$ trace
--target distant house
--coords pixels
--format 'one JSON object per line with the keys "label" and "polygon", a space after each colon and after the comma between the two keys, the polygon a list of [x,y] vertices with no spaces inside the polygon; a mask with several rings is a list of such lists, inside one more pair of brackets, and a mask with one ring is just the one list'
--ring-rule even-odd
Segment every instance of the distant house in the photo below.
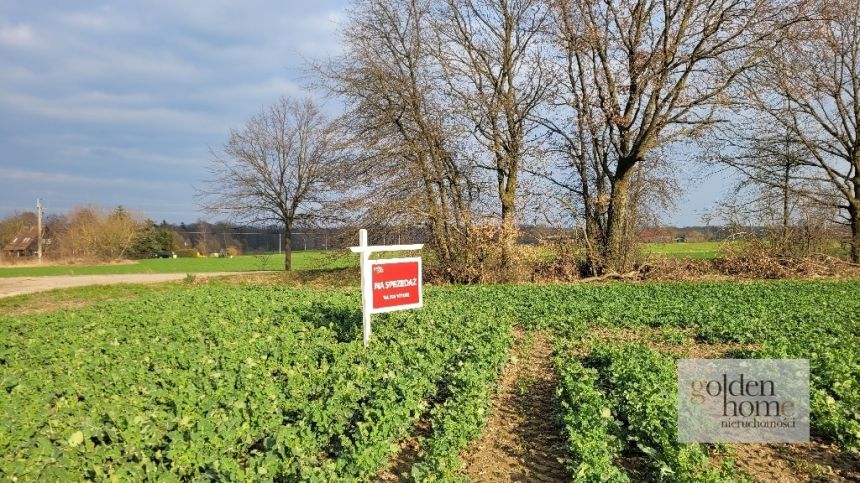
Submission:
{"label": "distant house", "polygon": [[[30,226],[21,229],[12,240],[3,247],[3,252],[5,256],[12,257],[28,257],[36,255],[38,250],[38,228],[35,226]],[[47,243],[43,239],[43,246]]]}

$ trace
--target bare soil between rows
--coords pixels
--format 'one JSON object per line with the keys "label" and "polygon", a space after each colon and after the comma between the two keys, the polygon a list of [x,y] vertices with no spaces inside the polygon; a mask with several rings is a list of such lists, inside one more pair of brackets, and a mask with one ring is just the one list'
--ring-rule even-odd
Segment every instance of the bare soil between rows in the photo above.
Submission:
{"label": "bare soil between rows", "polygon": [[[484,434],[463,453],[463,471],[471,482],[502,482],[517,481],[540,482],[571,481],[565,465],[567,454],[555,396],[557,383],[552,358],[553,346],[546,332],[526,332],[518,329],[509,362],[503,370],[498,391],[491,403],[491,411]],[[755,482],[839,482],[860,481],[860,457],[843,452],[831,443],[814,438],[807,444],[746,444],[732,445],[729,453],[737,468]],[[730,351],[746,351],[758,349],[757,344],[710,344],[694,341],[692,331],[673,329],[671,337],[664,337],[661,329],[652,328],[624,329],[597,328],[590,330],[585,340],[643,343],[660,352],[699,358],[718,358]],[[399,452],[392,460],[388,469],[378,476],[377,481],[406,481],[412,466],[420,455],[420,438],[430,436],[431,429],[426,417],[416,423],[412,436],[401,442]],[[635,481],[647,479],[651,470],[642,454],[633,450],[623,453],[616,462]],[[720,453],[712,455],[712,463],[717,467],[724,456]],[[675,342],[680,337],[687,340]]]}
{"label": "bare soil between rows", "polygon": [[555,393],[557,383],[552,362],[552,344],[546,333],[534,332],[528,335],[518,331],[510,362],[504,370],[500,383],[499,391],[491,403],[491,414],[484,434],[464,455],[464,469],[471,481],[539,481],[544,482],[569,481],[570,477],[564,466],[566,456],[562,428],[559,422]]}

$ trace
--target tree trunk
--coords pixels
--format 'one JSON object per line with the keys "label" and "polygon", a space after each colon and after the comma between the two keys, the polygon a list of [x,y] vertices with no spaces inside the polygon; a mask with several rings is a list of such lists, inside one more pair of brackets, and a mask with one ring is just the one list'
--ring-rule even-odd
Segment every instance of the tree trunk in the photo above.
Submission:
{"label": "tree trunk", "polygon": [[782,248],[784,256],[787,249],[789,228],[789,205],[791,164],[787,161],[784,168],[783,191],[783,195],[782,226],[781,225]]}
{"label": "tree trunk", "polygon": [[292,254],[291,231],[291,227],[286,224],[284,232],[284,256],[285,254],[284,263],[284,271],[292,271]]}
{"label": "tree trunk", "polygon": [[629,203],[629,194],[633,163],[625,163],[629,166],[623,166],[620,162],[616,178],[613,184],[608,216],[608,230],[605,250],[606,270],[623,273],[631,269],[632,261],[629,251],[628,229],[630,208]]}
{"label": "tree trunk", "polygon": [[860,263],[860,210],[852,205],[849,209],[849,213],[851,217],[850,225],[852,238],[851,237],[850,258],[852,263]]}
{"label": "tree trunk", "polygon": [[502,202],[502,214],[501,251],[501,257],[502,269],[506,271],[512,267],[513,263],[513,258],[514,246],[516,235],[516,228],[515,221],[514,204],[511,197],[503,196],[501,200]]}

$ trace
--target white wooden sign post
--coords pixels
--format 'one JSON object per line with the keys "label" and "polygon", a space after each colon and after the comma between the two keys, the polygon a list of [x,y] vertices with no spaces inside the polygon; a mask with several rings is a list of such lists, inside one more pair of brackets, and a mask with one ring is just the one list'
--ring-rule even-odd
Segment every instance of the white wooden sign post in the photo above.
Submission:
{"label": "white wooden sign post", "polygon": [[370,255],[375,252],[406,251],[421,250],[424,244],[369,246],[367,240],[367,230],[361,229],[359,233],[359,246],[350,248],[351,252],[360,254],[361,287],[363,314],[363,335],[364,347],[368,346],[371,334],[371,314],[418,308],[423,305],[422,282],[422,263],[420,257],[391,259],[371,260]]}

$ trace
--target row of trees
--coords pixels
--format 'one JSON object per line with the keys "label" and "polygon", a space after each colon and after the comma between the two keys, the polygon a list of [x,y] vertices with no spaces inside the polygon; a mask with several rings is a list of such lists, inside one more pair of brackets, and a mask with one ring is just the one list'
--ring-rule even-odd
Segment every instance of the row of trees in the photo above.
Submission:
{"label": "row of trees", "polygon": [[860,263],[860,3],[847,1],[814,2],[806,21],[795,23],[782,34],[784,38],[754,70],[738,81],[743,97],[732,124],[722,128],[711,146],[712,158],[742,173],[742,186],[751,192],[750,205],[760,219],[772,219],[779,232],[775,238],[786,244],[792,244],[792,233],[832,221],[851,227],[851,261]]}
{"label": "row of trees", "polygon": [[497,0],[355,0],[342,33],[343,55],[314,65],[318,86],[337,98],[346,109],[336,120],[326,119],[311,101],[297,102],[284,99],[237,130],[213,162],[213,176],[200,197],[205,208],[251,220],[283,223],[288,232],[297,219],[321,218],[330,222],[357,216],[368,222],[425,224],[441,265],[468,266],[478,232],[488,220],[498,220],[498,242],[503,268],[511,264],[517,228],[525,213],[581,228],[590,263],[596,270],[625,271],[633,264],[631,243],[638,224],[652,212],[671,205],[676,190],[673,174],[694,153],[706,163],[732,166],[760,186],[786,186],[809,202],[833,208],[852,229],[852,261],[860,259],[860,3],[843,0]]}
{"label": "row of trees", "polygon": [[[163,250],[171,250],[174,246],[174,236],[172,231],[160,227],[150,220],[145,220],[120,206],[111,211],[105,211],[93,206],[83,206],[72,209],[67,213],[48,216],[44,223],[45,239],[51,242],[45,249],[46,255],[52,258],[65,259],[81,259],[103,261],[111,261],[137,257],[150,257],[153,253]],[[36,215],[32,213],[20,213],[0,221],[0,244],[4,244],[13,238],[24,227],[36,225]]]}

